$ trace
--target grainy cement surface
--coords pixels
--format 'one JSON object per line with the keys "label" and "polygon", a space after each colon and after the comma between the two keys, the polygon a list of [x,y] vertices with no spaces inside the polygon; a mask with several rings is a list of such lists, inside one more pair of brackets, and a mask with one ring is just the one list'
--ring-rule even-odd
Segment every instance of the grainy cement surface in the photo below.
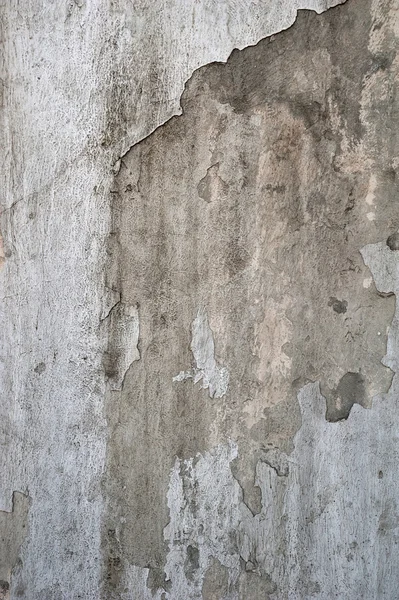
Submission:
{"label": "grainy cement surface", "polygon": [[164,3],[78,0],[67,2],[2,2],[1,35],[6,47],[1,59],[3,173],[0,230],[0,476],[0,598],[39,600],[177,600],[394,599],[398,589],[398,368],[399,338],[395,296],[399,288],[398,71],[399,4],[397,0],[299,1],[168,0]]}

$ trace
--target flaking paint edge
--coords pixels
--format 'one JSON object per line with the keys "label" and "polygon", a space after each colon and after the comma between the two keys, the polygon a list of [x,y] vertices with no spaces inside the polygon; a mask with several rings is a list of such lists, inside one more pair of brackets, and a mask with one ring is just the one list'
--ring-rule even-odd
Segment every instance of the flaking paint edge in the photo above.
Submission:
{"label": "flaking paint edge", "polygon": [[209,396],[212,398],[221,398],[227,393],[229,381],[229,370],[225,367],[219,366],[215,358],[215,346],[213,333],[210,327],[207,313],[204,308],[200,308],[195,319],[193,320],[191,328],[192,334],[192,339],[190,347],[196,366],[187,371],[181,371],[173,379],[174,382],[180,382],[189,379],[193,379],[193,383],[195,384],[202,380],[202,389],[209,389]]}

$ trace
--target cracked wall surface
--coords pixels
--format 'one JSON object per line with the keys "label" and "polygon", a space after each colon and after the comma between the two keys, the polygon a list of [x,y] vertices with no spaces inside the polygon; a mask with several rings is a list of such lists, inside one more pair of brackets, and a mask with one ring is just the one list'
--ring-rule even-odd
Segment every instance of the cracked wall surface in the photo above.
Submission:
{"label": "cracked wall surface", "polygon": [[[396,312],[398,228],[397,54],[399,11],[398,0],[168,1],[164,3],[78,0],[48,3],[30,1],[2,3],[1,35],[6,47],[1,59],[3,177],[0,226],[0,417],[0,537],[6,541],[0,553],[1,596],[44,600],[114,598],[127,600],[369,598],[394,598],[398,585],[397,544],[396,426],[398,318]],[[19,498],[24,506],[12,512]]]}

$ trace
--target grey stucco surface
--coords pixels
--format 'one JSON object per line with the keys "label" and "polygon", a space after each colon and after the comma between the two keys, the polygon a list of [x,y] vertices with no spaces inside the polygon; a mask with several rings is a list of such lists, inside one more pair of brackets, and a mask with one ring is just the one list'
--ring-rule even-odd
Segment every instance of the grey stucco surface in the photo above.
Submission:
{"label": "grey stucco surface", "polygon": [[398,193],[397,84],[398,3],[394,0],[351,0],[324,13],[302,12],[290,30],[300,7],[322,12],[342,2],[191,1],[38,3],[3,3],[2,111],[3,193],[0,232],[0,390],[0,471],[1,597],[35,599],[221,599],[395,598],[398,589],[397,394],[398,318],[394,307],[399,278],[394,236],[399,227]]}

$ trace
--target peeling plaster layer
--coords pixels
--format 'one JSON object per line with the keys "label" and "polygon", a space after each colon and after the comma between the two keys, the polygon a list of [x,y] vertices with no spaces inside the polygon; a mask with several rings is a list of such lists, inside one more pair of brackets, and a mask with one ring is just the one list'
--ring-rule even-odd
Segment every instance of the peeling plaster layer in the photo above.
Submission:
{"label": "peeling plaster layer", "polygon": [[29,499],[26,495],[14,491],[12,499],[12,512],[0,511],[0,600],[8,600],[11,579],[13,570],[21,568],[18,562],[20,548],[28,534],[28,521]]}
{"label": "peeling plaster layer", "polygon": [[210,565],[212,556],[229,570],[229,587],[234,588],[240,573],[239,556],[235,550],[234,539],[227,534],[226,523],[233,532],[239,525],[237,510],[240,501],[241,491],[237,483],[233,480],[229,463],[237,457],[237,447],[232,444],[228,446],[220,445],[204,456],[199,455],[195,458],[183,462],[176,460],[171,476],[168,494],[168,503],[170,514],[170,521],[164,532],[169,549],[165,570],[166,579],[171,581],[169,597],[178,600],[185,598],[201,599],[204,573]]}
{"label": "peeling plaster layer", "polygon": [[215,359],[215,351],[213,335],[208,322],[208,317],[205,309],[200,309],[192,324],[192,339],[190,347],[193,354],[196,366],[189,371],[182,371],[172,379],[175,383],[189,379],[193,379],[194,384],[202,380],[202,389],[209,389],[209,393],[210,397],[220,398],[226,394],[228,388],[229,374],[227,368],[223,367],[219,367]]}
{"label": "peeling plaster layer", "polygon": [[111,2],[107,0],[45,3],[29,0],[22,4],[14,0],[2,6],[2,38],[6,45],[1,57],[2,107],[1,146],[6,149],[3,165],[1,230],[7,259],[0,273],[0,371],[1,407],[0,508],[11,510],[13,489],[29,490],[32,501],[29,517],[33,526],[23,550],[23,565],[11,588],[11,599],[23,588],[31,599],[96,598],[99,584],[100,521],[103,505],[100,482],[105,460],[106,426],[103,411],[105,384],[102,357],[108,346],[106,329],[98,324],[104,313],[104,266],[107,260],[106,243],[113,226],[110,211],[113,174],[111,167],[123,152],[178,111],[181,88],[194,69],[210,61],[225,60],[233,48],[246,46],[293,23],[297,8],[306,7],[321,11],[338,2],[271,2],[264,0],[254,3],[225,1]]}
{"label": "peeling plaster layer", "polygon": [[[284,477],[262,459],[257,463],[255,485],[261,489],[262,510],[254,516],[242,500],[242,490],[230,471],[229,462],[234,459],[227,446],[218,448],[204,456],[196,457],[196,467],[191,461],[177,462],[171,476],[169,495],[171,522],[165,530],[165,537],[170,540],[166,572],[171,581],[170,592],[164,596],[176,600],[202,598],[202,586],[213,555],[227,569],[229,574],[222,598],[230,600],[241,598],[267,598],[271,600],[336,597],[345,600],[360,600],[364,598],[394,599],[399,582],[397,553],[391,551],[396,547],[399,522],[397,499],[393,493],[399,451],[392,416],[397,409],[397,390],[396,383],[389,397],[375,399],[375,408],[371,412],[355,406],[347,420],[336,424],[325,421],[326,404],[317,384],[308,384],[299,393],[303,424],[294,441],[295,449],[289,457],[281,457],[289,465]],[[190,548],[198,549],[197,568],[190,572]],[[245,567],[240,570],[240,558]],[[389,453],[384,445],[389,442]]]}
{"label": "peeling plaster layer", "polygon": [[[248,5],[245,1],[219,0],[169,0],[164,8],[150,9],[146,0],[136,3],[134,15],[126,15],[124,2],[117,3],[118,25],[112,36],[128,50],[130,44],[134,44],[129,71],[133,77],[131,98],[125,95],[123,105],[111,110],[113,126],[118,132],[120,155],[124,155],[130,147],[173,116],[181,113],[180,100],[185,84],[195,70],[205,64],[226,60],[234,48],[241,49],[255,44],[261,39],[288,28],[294,23],[298,9],[309,9],[320,13],[334,6],[341,4],[346,0],[294,0],[282,2],[278,0],[259,0]],[[124,72],[112,73],[116,85],[126,85]],[[132,61],[139,59],[141,70],[131,68]],[[147,117],[140,120],[138,115]]]}
{"label": "peeling plaster layer", "polygon": [[[377,244],[365,246],[361,251],[364,261],[373,273],[377,288],[381,294],[389,295],[394,294],[397,298],[399,291],[399,252],[396,250],[391,250],[389,246],[389,237],[386,242],[381,242]],[[399,347],[399,339],[396,338],[399,334],[399,322],[398,305],[396,301],[396,309],[390,334],[388,338],[387,353],[383,359],[383,363],[395,372],[399,372],[399,364],[397,348]]]}
{"label": "peeling plaster layer", "polygon": [[0,268],[2,267],[5,260],[5,257],[3,245],[3,239],[1,235],[0,236]]}
{"label": "peeling plaster layer", "polygon": [[139,335],[139,315],[137,306],[132,306],[119,301],[110,311],[105,319],[109,328],[108,343],[103,362],[105,373],[109,381],[111,390],[120,390],[122,389],[125,376],[132,363],[140,359],[140,354],[138,349]]}
{"label": "peeling plaster layer", "polygon": [[[271,600],[334,597],[350,600],[369,598],[390,599],[395,597],[399,582],[399,557],[394,550],[398,544],[399,508],[395,485],[399,448],[394,417],[398,409],[398,391],[397,368],[389,359],[398,355],[397,320],[396,314],[390,331],[387,359],[395,370],[395,379],[389,394],[374,398],[373,409],[367,411],[356,405],[347,420],[335,424],[325,420],[326,404],[317,383],[309,384],[300,390],[298,397],[302,415],[302,426],[294,438],[294,450],[289,457],[275,450],[270,451],[257,462],[254,485],[261,489],[262,507],[258,514],[252,514],[243,501],[243,493],[231,470],[231,464],[237,456],[237,446],[231,443],[185,461],[176,460],[170,479],[168,498],[170,521],[164,532],[169,548],[165,571],[169,586],[164,598],[176,600],[201,599],[206,572],[210,567],[212,557],[227,569],[228,575],[221,597],[226,600],[267,597]],[[399,252],[391,250],[385,242],[367,246],[362,253],[375,278],[378,290],[383,293],[396,293],[399,286]],[[246,568],[240,569],[240,561],[244,561]],[[263,581],[262,596],[259,585]]]}
{"label": "peeling plaster layer", "polygon": [[[381,542],[375,514],[385,523],[378,490],[370,495],[377,463],[385,461],[386,446],[397,456],[392,422],[396,390],[393,363],[380,362],[386,351],[388,329],[396,306],[391,293],[378,293],[368,267],[372,264],[360,249],[379,242],[395,234],[399,225],[397,164],[398,140],[390,120],[396,109],[398,73],[394,2],[350,2],[321,16],[303,11],[292,28],[241,52],[235,50],[225,65],[210,65],[193,74],[182,98],[183,113],[132,148],[122,161],[115,182],[118,248],[115,259],[124,300],[140,306],[141,357],[126,376],[116,415],[114,397],[107,403],[110,435],[104,484],[108,500],[104,521],[103,543],[107,597],[197,597],[293,599],[325,597],[364,598],[367,584],[374,595],[389,598],[398,582],[385,577],[384,556],[394,537]],[[229,369],[229,389],[215,403],[201,387],[172,381],[183,365],[190,364],[194,355],[192,319],[199,306],[206,306],[210,330],[216,342],[218,360]],[[383,440],[373,425],[375,416],[383,423]],[[214,490],[222,505],[219,512],[213,514]],[[355,569],[351,571],[351,552],[356,545]],[[383,488],[388,504],[396,495]],[[384,468],[380,468],[376,480],[384,480]],[[374,564],[373,547],[381,553]],[[388,345],[397,325],[395,316]],[[204,524],[203,514],[214,515]],[[369,512],[363,522],[363,506]]]}

